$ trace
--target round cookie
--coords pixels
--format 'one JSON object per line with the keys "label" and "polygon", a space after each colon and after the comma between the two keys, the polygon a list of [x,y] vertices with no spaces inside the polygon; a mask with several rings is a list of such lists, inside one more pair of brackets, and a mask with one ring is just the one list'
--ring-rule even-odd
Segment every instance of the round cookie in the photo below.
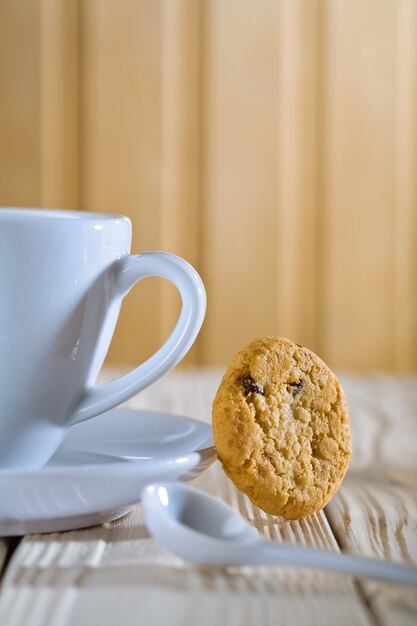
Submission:
{"label": "round cookie", "polygon": [[347,403],[338,379],[322,360],[308,349],[283,338],[265,337],[253,341],[233,358],[225,373],[213,403],[212,416],[214,439],[219,458],[226,473],[240,490],[246,494],[254,504],[270,514],[280,515],[288,519],[297,519],[310,515],[324,506],[336,492],[346,472],[351,452],[351,444]]}

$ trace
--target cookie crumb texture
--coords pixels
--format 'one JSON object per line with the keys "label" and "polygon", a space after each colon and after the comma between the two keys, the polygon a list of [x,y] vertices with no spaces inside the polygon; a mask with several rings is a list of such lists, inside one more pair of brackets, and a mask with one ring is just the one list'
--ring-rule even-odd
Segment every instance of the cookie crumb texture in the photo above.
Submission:
{"label": "cookie crumb texture", "polygon": [[223,378],[213,403],[212,415],[214,439],[219,458],[225,471],[239,489],[249,497],[253,503],[268,513],[282,516],[287,519],[297,519],[310,515],[327,504],[339,487],[347,470],[351,449],[347,403],[338,379],[322,360],[308,349],[283,338],[266,337],[255,340],[233,358]]}

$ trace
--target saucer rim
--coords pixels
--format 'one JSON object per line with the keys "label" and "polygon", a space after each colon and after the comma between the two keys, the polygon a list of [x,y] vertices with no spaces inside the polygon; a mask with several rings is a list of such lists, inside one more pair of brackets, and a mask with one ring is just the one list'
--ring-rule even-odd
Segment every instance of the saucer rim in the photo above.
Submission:
{"label": "saucer rim", "polygon": [[[149,411],[145,409],[132,409],[117,406],[117,411],[144,412],[151,421],[154,415],[158,416],[171,417],[175,420],[193,422],[203,429],[204,441],[190,442],[189,450],[172,451],[168,456],[160,457],[133,459],[110,457],[109,462],[45,466],[38,470],[3,468],[0,472],[0,493],[6,496],[16,489],[29,490],[28,497],[23,505],[10,502],[10,506],[0,514],[0,537],[71,531],[117,519],[127,513],[140,502],[140,494],[144,485],[155,480],[166,479],[191,482],[211,467],[218,459],[213,440],[211,425],[203,421],[162,411]],[[37,500],[42,492],[42,503],[51,485],[54,493],[68,480],[76,487],[82,484],[84,503],[71,497],[62,508],[58,497],[50,501],[47,506],[37,504]],[[107,493],[96,494],[96,484],[108,480],[112,486]]]}
{"label": "saucer rim", "polygon": [[[142,458],[134,459],[114,458],[105,463],[95,463],[75,464],[59,466],[60,465],[49,465],[49,462],[40,468],[32,469],[15,467],[11,468],[2,468],[0,465],[0,481],[6,478],[11,479],[15,476],[21,478],[29,474],[31,478],[43,477],[47,472],[64,476],[69,473],[73,472],[77,468],[82,472],[87,471],[91,472],[98,467],[100,472],[111,467],[112,469],[130,466],[133,464],[150,466],[153,462],[161,463],[165,460],[171,462],[179,458],[202,452],[214,447],[213,456],[216,454],[211,426],[209,423],[190,417],[162,411],[150,409],[138,409],[127,407],[116,407],[91,419],[94,420],[102,415],[110,413],[114,411],[120,411],[128,413],[144,413],[159,416],[167,416],[197,424],[207,428],[208,437],[199,446],[181,454],[172,454],[165,457]],[[74,425],[75,429],[79,424]]]}

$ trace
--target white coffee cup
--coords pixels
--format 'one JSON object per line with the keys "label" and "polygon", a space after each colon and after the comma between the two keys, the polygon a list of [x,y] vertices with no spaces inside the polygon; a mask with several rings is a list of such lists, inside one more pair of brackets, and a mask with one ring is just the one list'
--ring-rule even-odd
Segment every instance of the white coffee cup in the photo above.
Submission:
{"label": "white coffee cup", "polygon": [[[49,460],[71,425],[93,417],[121,403],[141,391],[178,363],[193,344],[204,318],[206,303],[204,286],[196,271],[185,261],[174,255],[156,251],[130,256],[131,224],[127,217],[93,213],[51,210],[0,208],[0,468],[39,468]],[[94,384],[110,344],[122,299],[134,284],[147,276],[161,276],[173,283],[179,290],[182,300],[182,309],[172,334],[156,353],[129,373],[110,383],[98,386]],[[145,328],[136,328],[134,332],[147,333]]]}

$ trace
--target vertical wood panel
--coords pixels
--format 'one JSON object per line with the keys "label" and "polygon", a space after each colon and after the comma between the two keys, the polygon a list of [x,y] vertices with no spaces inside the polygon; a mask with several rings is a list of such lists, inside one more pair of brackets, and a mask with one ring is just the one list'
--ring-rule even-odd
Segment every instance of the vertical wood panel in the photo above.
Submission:
{"label": "vertical wood panel", "polygon": [[48,207],[77,209],[79,204],[78,189],[79,149],[79,27],[78,0],[40,0],[40,79],[39,84],[41,109],[39,122],[40,126],[40,205]]}
{"label": "vertical wood panel", "polygon": [[[208,289],[208,314],[199,344],[188,363],[224,363],[238,348],[258,334],[283,334],[312,347],[336,367],[359,368],[416,369],[417,361],[417,6],[414,0],[259,0],[84,0],[1,1],[0,10],[0,204],[64,207],[123,213],[132,218],[134,235],[132,250],[164,249],[184,256],[200,270]],[[108,360],[133,364],[149,355],[168,334],[180,305],[175,289],[156,279],[134,289],[124,305]]]}
{"label": "vertical wood panel", "polygon": [[40,133],[40,72],[39,1],[23,0],[19,2],[12,0],[3,0],[0,4],[0,195],[0,204],[14,206],[37,205],[40,201],[40,155],[39,151]]}
{"label": "vertical wood panel", "polygon": [[[162,14],[162,125],[161,136],[162,140],[161,187],[161,248],[184,257],[200,271],[199,231],[200,223],[200,100],[201,77],[200,72],[201,13],[200,0],[164,0]],[[177,290],[165,282],[162,286],[161,301],[161,317],[162,333],[166,336],[172,327],[179,312],[180,299]],[[198,351],[198,344],[191,351],[184,362],[189,365],[196,362]]]}
{"label": "vertical wood panel", "polygon": [[278,279],[276,284],[277,294],[277,333],[289,337],[318,351],[320,347],[318,332],[319,283],[318,250],[319,233],[318,214],[319,133],[320,129],[319,108],[320,87],[319,72],[319,8],[320,0],[280,0],[279,5],[278,55],[278,158],[277,177],[278,187],[276,248]]}
{"label": "vertical wood panel", "polygon": [[325,33],[323,61],[324,82],[323,143],[323,209],[322,222],[325,238],[322,254],[323,311],[321,332],[325,357],[333,364],[343,367],[392,368],[394,355],[393,342],[394,257],[395,157],[396,129],[395,125],[396,55],[396,4],[388,0],[342,1],[325,3]]}
{"label": "vertical wood panel", "polygon": [[[199,56],[199,4],[187,1],[123,0],[119,2],[90,0],[82,5],[82,178],[81,187],[82,207],[88,210],[122,213],[131,217],[133,228],[132,252],[160,249],[180,254],[198,266],[198,214],[199,172],[197,139],[199,119]],[[145,282],[131,292],[124,304],[109,355],[108,361],[135,363],[150,355],[167,336],[179,311],[179,298],[175,288],[155,279]]]}
{"label": "vertical wood panel", "polygon": [[[81,95],[82,142],[81,179],[81,207],[87,210],[124,214],[131,218],[133,225],[132,252],[159,249],[161,238],[161,74],[162,2],[127,0],[115,3],[111,0],[88,0],[81,4],[81,46],[82,62]],[[109,360],[130,363],[138,362],[153,351],[158,343],[160,327],[160,288],[148,280],[132,291],[124,305],[109,354]]]}
{"label": "vertical wood panel", "polygon": [[205,3],[203,65],[204,84],[203,127],[203,237],[204,273],[208,294],[208,309],[203,336],[203,358],[206,363],[225,362],[246,342],[255,336],[278,333],[276,318],[276,270],[277,140],[277,101],[278,97],[277,56],[278,9],[276,3],[265,0],[258,2],[235,0],[214,0]]}
{"label": "vertical wood panel", "polygon": [[16,206],[38,206],[62,208],[77,208],[78,200],[78,38],[77,1],[60,2],[49,0],[10,2],[6,0],[0,6],[0,203]]}
{"label": "vertical wood panel", "polygon": [[397,9],[397,26],[396,69],[397,73],[396,96],[396,134],[395,202],[394,206],[395,228],[395,288],[393,301],[394,311],[394,330],[392,338],[394,345],[394,367],[398,370],[409,369],[417,369],[417,3],[413,0],[400,0]]}

